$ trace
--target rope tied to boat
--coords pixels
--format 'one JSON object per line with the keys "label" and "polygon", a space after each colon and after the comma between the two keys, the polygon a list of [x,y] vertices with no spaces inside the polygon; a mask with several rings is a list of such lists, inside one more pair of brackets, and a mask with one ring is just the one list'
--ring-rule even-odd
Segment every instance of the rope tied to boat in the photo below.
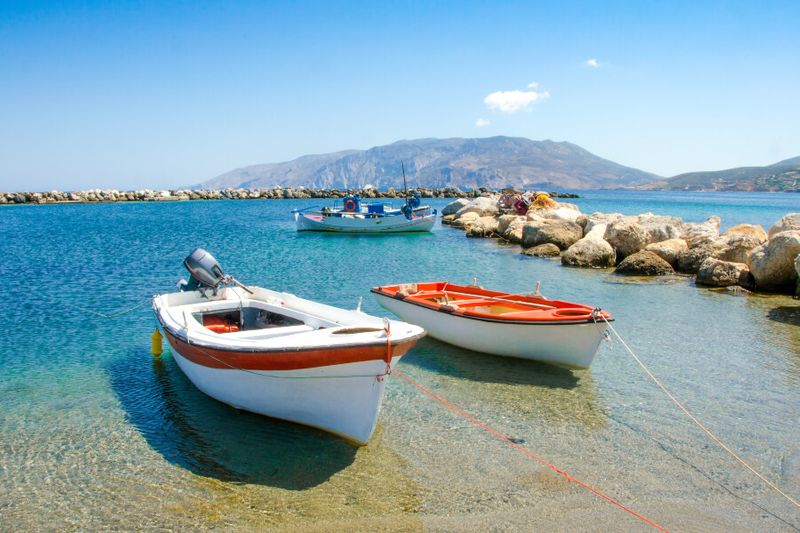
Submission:
{"label": "rope tied to boat", "polygon": [[106,319],[112,319],[120,317],[130,313],[139,309],[151,301],[152,297],[147,296],[132,307],[112,312],[107,314],[78,306],[73,305],[71,306],[80,311],[94,315]]}
{"label": "rope tied to boat", "polygon": [[677,407],[713,441],[723,450],[729,454],[770,488],[779,494],[796,507],[800,509],[800,502],[795,498],[786,493],[779,487],[768,479],[742,458],[701,422],[678,400],[644,363],[641,359],[626,342],[604,315],[600,314],[600,316],[614,335],[647,375],[665,394]]}
{"label": "rope tied to boat", "polygon": [[565,471],[558,468],[544,459],[536,455],[527,448],[509,438],[485,423],[474,417],[442,397],[437,395],[406,375],[396,368],[393,373],[449,409],[470,421],[475,425],[501,440],[512,446],[520,452],[565,478],[568,482],[572,482],[588,490],[607,502],[623,510],[631,515],[663,532],[669,532],[666,528],[651,520],[588,484],[577,479]]}
{"label": "rope tied to boat", "polygon": [[384,317],[383,320],[384,331],[387,339],[386,352],[385,360],[386,366],[384,373],[376,376],[376,381],[380,383],[384,380],[386,376],[390,375],[392,373],[391,364],[392,359],[391,346],[391,331],[390,320],[386,317]]}

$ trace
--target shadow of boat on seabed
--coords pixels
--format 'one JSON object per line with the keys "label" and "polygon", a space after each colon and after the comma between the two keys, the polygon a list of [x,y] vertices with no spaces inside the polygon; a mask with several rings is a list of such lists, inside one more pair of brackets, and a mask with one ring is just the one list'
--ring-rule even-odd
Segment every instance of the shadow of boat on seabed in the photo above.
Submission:
{"label": "shadow of boat on seabed", "polygon": [[604,428],[608,421],[598,400],[596,388],[590,370],[573,370],[555,365],[515,358],[498,356],[471,351],[448,344],[426,336],[401,361],[429,372],[466,381],[476,395],[506,411],[520,415],[530,413],[552,424],[578,424],[588,429]]}
{"label": "shadow of boat on seabed", "polygon": [[317,486],[354,462],[357,448],[343,440],[322,431],[234,409],[205,395],[187,379],[168,352],[157,360],[142,351],[134,351],[123,358],[113,361],[107,366],[112,387],[130,422],[142,435],[150,446],[170,462],[185,468],[198,475],[212,477],[223,481],[261,484],[292,490],[302,490]]}

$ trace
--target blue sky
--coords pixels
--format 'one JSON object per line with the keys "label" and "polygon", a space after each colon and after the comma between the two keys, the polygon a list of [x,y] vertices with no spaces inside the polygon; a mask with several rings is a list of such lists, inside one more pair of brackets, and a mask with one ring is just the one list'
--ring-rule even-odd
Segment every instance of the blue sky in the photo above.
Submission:
{"label": "blue sky", "polygon": [[571,141],[603,157],[662,175],[770,163],[800,154],[800,2],[390,2],[13,2],[0,0],[0,190],[68,190],[93,187],[140,188],[194,184],[240,166],[291,159],[304,154],[370,147],[410,138],[514,136]]}

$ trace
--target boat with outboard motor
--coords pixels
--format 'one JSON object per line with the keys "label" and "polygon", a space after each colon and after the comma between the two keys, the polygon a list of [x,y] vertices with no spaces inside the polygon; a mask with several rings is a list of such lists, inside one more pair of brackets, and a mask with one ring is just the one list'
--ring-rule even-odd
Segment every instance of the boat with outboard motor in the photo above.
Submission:
{"label": "boat with outboard motor", "polygon": [[357,195],[349,195],[344,198],[341,207],[336,203],[333,208],[323,208],[313,207],[293,211],[298,231],[321,231],[347,233],[379,233],[424,232],[430,231],[435,223],[437,211],[429,206],[422,206],[420,197],[415,194],[407,199],[400,209],[383,203],[366,203]]}
{"label": "boat with outboard motor", "polygon": [[484,289],[476,285],[464,286],[446,282],[432,282],[381,286],[371,290],[379,304],[402,319],[425,328],[430,336],[463,348],[496,355],[535,360],[578,368],[589,368],[608,327],[606,321],[614,320],[608,312],[582,304],[546,298],[537,293],[533,295],[512,294]]}
{"label": "boat with outboard motor", "polygon": [[422,328],[399,321],[378,318],[361,312],[342,309],[263,288],[243,285],[225,273],[210,254],[198,247],[183,261],[191,276],[178,292],[154,296],[152,304],[156,317],[169,343],[178,366],[202,392],[233,407],[318,428],[341,436],[358,444],[365,444],[373,433],[384,394],[385,378],[398,361],[425,333]]}

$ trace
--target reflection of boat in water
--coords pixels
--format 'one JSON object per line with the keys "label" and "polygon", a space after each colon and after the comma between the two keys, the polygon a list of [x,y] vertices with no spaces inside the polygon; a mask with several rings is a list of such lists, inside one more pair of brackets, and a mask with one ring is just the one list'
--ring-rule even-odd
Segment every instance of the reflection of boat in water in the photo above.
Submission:
{"label": "reflection of boat in water", "polygon": [[335,204],[333,208],[316,209],[316,207],[295,211],[295,219],[298,231],[322,231],[346,233],[381,233],[426,232],[431,230],[436,220],[436,210],[428,206],[422,206],[419,196],[415,195],[407,199],[405,204],[399,209],[383,203],[363,203],[358,195],[344,197],[342,207]]}
{"label": "reflection of boat in water", "polygon": [[184,261],[192,276],[182,291],[154,297],[153,308],[181,369],[198,388],[210,396],[234,407],[323,429],[361,444],[367,443],[374,430],[383,396],[387,371],[425,334],[422,328],[397,321],[387,321],[356,311],[345,310],[258,287],[245,287],[223,273],[213,256],[198,248]]}
{"label": "reflection of boat in water", "polygon": [[424,327],[432,337],[466,349],[497,355],[542,361],[580,368],[588,368],[591,364],[607,327],[604,319],[612,320],[611,315],[586,305],[534,296],[511,294],[488,290],[475,286],[462,286],[444,282],[381,286],[372,289],[379,304],[403,319]]}

